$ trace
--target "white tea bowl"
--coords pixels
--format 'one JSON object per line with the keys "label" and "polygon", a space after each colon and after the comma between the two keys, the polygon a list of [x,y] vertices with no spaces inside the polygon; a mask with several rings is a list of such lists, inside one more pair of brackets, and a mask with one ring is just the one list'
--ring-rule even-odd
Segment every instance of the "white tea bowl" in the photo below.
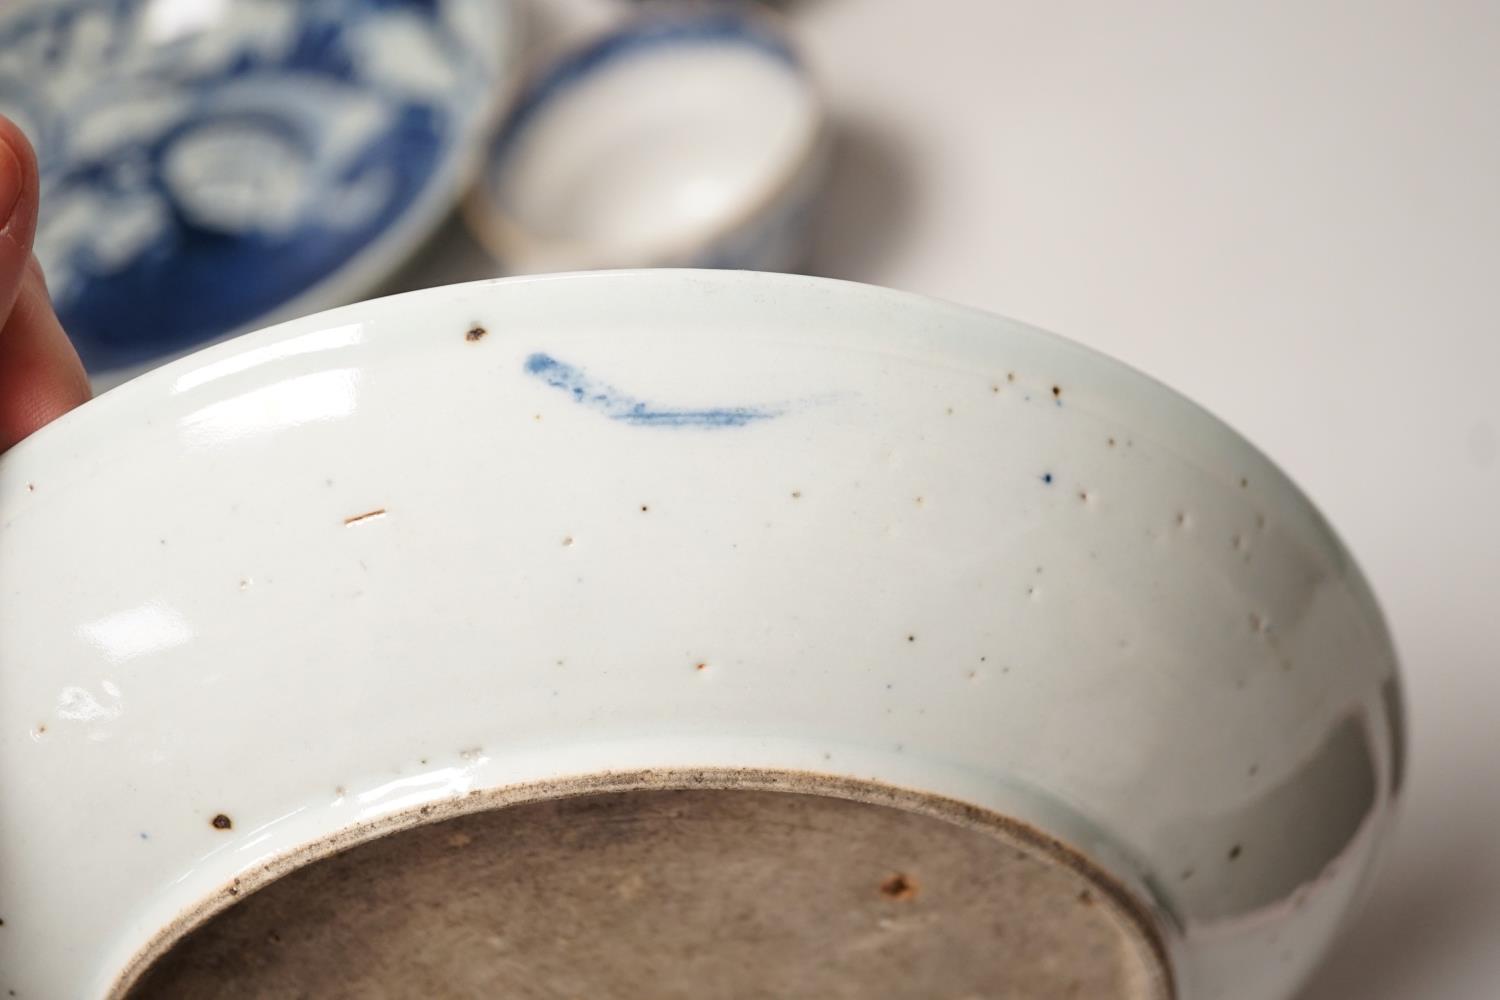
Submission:
{"label": "white tea bowl", "polygon": [[471,229],[511,273],[626,266],[687,266],[766,270],[794,270],[806,252],[812,209],[826,172],[828,142],[820,98],[791,39],[774,15],[735,4],[660,7],[609,30],[554,62],[526,87],[493,145],[466,212]]}

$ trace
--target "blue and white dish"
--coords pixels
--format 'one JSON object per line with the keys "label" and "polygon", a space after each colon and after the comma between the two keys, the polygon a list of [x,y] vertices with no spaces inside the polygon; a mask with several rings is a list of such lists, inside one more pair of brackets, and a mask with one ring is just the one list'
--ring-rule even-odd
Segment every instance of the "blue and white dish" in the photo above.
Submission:
{"label": "blue and white dish", "polygon": [[43,204],[36,246],[60,315],[92,373],[132,368],[243,329],[359,297],[388,275],[451,209],[472,170],[511,76],[514,14],[509,0],[44,0],[0,16],[0,111],[14,118],[36,145],[42,170]]}
{"label": "blue and white dish", "polygon": [[526,88],[493,143],[479,185],[466,207],[471,228],[508,271],[515,273],[637,266],[687,266],[763,270],[794,270],[806,252],[813,206],[826,174],[828,144],[821,99],[780,19],[759,9],[724,4],[657,8],[608,31],[545,68]]}
{"label": "blue and white dish", "polygon": [[[1290,1000],[1359,905],[1406,786],[1406,729],[1397,659],[1368,582],[1320,513],[1268,458],[1203,410],[1127,367],[1017,323],[897,292],[778,273],[644,271],[503,280],[423,290],[298,319],[163,367],[67,414],[0,456],[0,997],[82,1000],[439,997],[1109,998],[1113,1000]],[[876,830],[847,810],[887,810]],[[767,794],[801,804],[759,812]]]}

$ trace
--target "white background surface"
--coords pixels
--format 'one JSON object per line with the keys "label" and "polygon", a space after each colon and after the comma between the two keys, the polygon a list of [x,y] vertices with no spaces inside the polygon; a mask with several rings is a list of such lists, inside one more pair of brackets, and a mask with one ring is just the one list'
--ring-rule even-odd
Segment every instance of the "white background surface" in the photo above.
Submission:
{"label": "white background surface", "polygon": [[[1092,345],[1181,389],[1242,431],[1300,482],[1345,537],[1383,603],[1405,664],[1414,751],[1403,818],[1374,892],[1302,1000],[1467,1000],[1500,996],[1500,426],[1500,2],[1343,2],[1071,4],[990,0],[793,0],[787,12],[823,82],[842,144],[815,258],[816,272],[932,294],[1017,317]],[[462,235],[452,227],[402,282],[439,283],[494,273]],[[591,21],[614,9],[604,0],[577,0]]]}

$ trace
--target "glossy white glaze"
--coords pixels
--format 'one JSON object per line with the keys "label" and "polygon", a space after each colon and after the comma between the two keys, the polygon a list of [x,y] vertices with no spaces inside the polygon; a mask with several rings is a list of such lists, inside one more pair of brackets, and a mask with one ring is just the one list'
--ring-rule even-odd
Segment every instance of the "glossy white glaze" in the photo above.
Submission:
{"label": "glossy white glaze", "polygon": [[1209,415],[1145,377],[1070,343],[990,315],[880,289],[778,275],[655,271],[508,280],[424,291],[308,317],[204,351],[104,395],[0,457],[0,920],[0,987],[25,996],[99,996],[152,935],[239,875],[336,830],[475,789],[636,767],[792,768],[916,787],[996,809],[1050,830],[1112,871],[1161,914],[1183,998],[1285,999],[1327,945],[1357,893],[1388,824],[1402,761],[1396,663],[1359,571],[1313,508],[1265,458]]}
{"label": "glossy white glaze", "polygon": [[825,169],[826,149],[821,102],[778,18],[725,4],[715,7],[661,8],[604,32],[547,67],[526,89],[494,145],[467,215],[477,235],[513,274],[580,267],[688,265],[757,269],[792,269],[805,253],[806,224]]}

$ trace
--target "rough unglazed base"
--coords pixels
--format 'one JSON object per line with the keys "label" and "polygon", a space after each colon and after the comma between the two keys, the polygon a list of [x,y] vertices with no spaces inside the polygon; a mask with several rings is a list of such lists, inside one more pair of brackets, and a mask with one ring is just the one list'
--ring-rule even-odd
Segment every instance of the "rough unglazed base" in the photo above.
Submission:
{"label": "rough unglazed base", "polygon": [[131,998],[389,998],[426,997],[603,1000],[607,998],[1114,998],[1164,1000],[1172,991],[1152,925],[1128,894],[1084,859],[1029,827],[956,803],[880,786],[802,775],[651,775],[630,789],[596,779],[550,788],[551,798],[491,801],[485,809],[411,825],[303,865],[145,955]]}

